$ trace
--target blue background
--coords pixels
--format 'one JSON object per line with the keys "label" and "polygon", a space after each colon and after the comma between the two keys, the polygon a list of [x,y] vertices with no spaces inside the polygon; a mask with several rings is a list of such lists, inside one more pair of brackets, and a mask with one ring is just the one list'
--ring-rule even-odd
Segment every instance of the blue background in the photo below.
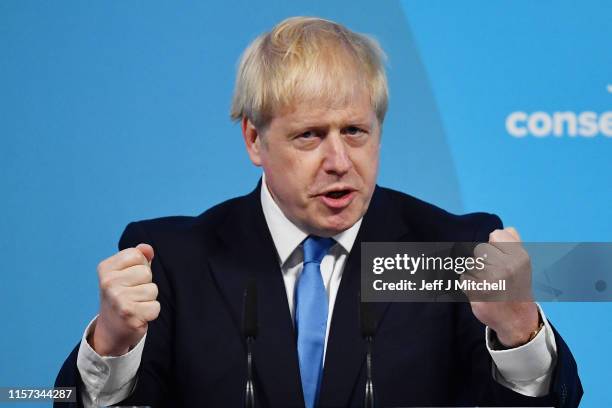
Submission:
{"label": "blue background", "polygon": [[[113,253],[122,228],[131,220],[178,214],[196,214],[225,199],[249,192],[261,174],[248,160],[237,125],[231,124],[228,113],[237,59],[250,40],[289,15],[314,15],[329,18],[378,38],[389,57],[390,109],[385,123],[379,183],[417,196],[454,212],[485,211],[498,213],[507,225],[515,225],[526,241],[612,241],[611,203],[612,137],[514,138],[505,130],[505,117],[513,111],[607,111],[612,105],[607,85],[612,83],[611,6],[607,1],[391,1],[250,2],[243,0],[221,3],[153,1],[43,2],[8,0],[0,2],[0,246],[2,283],[0,289],[0,386],[51,386],[61,364],[98,308],[96,263]],[[612,306],[607,303],[544,304],[545,310],[574,352],[585,390],[582,407],[612,406],[608,381],[612,358]]]}

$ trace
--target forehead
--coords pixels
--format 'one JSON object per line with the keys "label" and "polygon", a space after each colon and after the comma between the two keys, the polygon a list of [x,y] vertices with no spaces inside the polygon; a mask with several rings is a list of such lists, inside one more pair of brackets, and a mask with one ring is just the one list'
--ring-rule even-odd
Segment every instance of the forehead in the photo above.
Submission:
{"label": "forehead", "polygon": [[372,127],[377,121],[376,113],[372,105],[369,93],[364,91],[353,93],[350,97],[339,97],[333,98],[321,97],[301,98],[279,110],[272,118],[268,127],[280,130],[290,130],[308,127],[322,127],[356,125]]}

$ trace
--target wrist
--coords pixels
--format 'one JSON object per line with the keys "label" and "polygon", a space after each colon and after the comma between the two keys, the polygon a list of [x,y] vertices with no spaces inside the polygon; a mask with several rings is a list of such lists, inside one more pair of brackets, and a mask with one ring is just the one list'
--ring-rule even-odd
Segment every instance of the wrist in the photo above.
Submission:
{"label": "wrist", "polygon": [[125,354],[130,350],[130,345],[125,342],[117,341],[116,336],[112,336],[112,331],[108,330],[104,322],[101,322],[99,316],[92,325],[91,332],[87,335],[87,340],[92,349],[100,356],[120,356]]}
{"label": "wrist", "polygon": [[544,326],[542,318],[535,304],[532,304],[536,311],[533,313],[529,313],[529,317],[520,319],[512,324],[508,327],[500,330],[498,329],[493,330],[498,342],[502,348],[516,348],[528,343],[535,338],[542,328]]}

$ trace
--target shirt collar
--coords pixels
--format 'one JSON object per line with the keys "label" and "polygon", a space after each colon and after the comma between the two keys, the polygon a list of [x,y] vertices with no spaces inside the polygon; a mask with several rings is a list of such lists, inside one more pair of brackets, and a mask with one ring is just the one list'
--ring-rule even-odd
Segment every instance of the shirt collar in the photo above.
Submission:
{"label": "shirt collar", "polygon": [[[272,197],[269,191],[266,183],[265,174],[263,174],[260,196],[264,216],[280,259],[281,265],[283,265],[295,250],[308,235],[287,218]],[[360,218],[355,224],[348,229],[332,237],[347,253],[350,253],[360,227],[363,218]]]}

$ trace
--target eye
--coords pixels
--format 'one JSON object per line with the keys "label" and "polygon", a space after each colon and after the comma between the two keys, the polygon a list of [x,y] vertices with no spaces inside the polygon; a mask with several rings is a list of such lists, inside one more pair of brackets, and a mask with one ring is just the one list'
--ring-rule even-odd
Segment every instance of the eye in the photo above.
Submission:
{"label": "eye", "polygon": [[317,135],[312,131],[307,131],[302,133],[297,136],[298,138],[309,139]]}
{"label": "eye", "polygon": [[351,136],[359,136],[368,132],[356,126],[349,126],[344,129],[344,133]]}
{"label": "eye", "polygon": [[292,136],[291,140],[294,146],[302,150],[310,150],[316,148],[320,143],[324,136],[321,132],[316,129],[312,129],[303,131]]}

